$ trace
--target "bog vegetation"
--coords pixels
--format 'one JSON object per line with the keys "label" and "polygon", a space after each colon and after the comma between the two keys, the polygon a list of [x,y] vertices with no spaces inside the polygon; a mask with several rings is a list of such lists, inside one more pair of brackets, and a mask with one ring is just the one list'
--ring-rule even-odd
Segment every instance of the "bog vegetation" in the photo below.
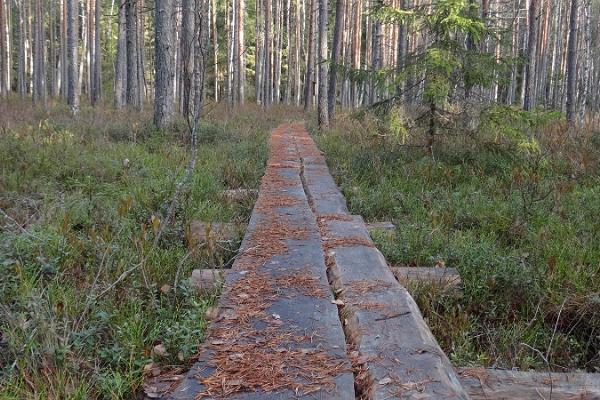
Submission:
{"label": "bog vegetation", "polygon": [[194,220],[246,224],[254,201],[230,202],[222,195],[226,189],[257,188],[266,160],[266,134],[282,120],[308,120],[354,212],[371,221],[392,220],[396,226],[394,234],[377,234],[376,241],[391,263],[413,266],[451,266],[459,269],[465,288],[457,292],[423,285],[411,288],[438,340],[456,364],[564,370],[600,370],[600,169],[600,99],[599,4],[597,0],[433,0],[230,0],[0,0],[0,397],[10,399],[45,398],[130,398],[138,394],[148,365],[188,366],[206,329],[205,313],[219,294],[198,294],[188,280],[192,268],[228,266],[239,243],[197,242],[189,224]]}

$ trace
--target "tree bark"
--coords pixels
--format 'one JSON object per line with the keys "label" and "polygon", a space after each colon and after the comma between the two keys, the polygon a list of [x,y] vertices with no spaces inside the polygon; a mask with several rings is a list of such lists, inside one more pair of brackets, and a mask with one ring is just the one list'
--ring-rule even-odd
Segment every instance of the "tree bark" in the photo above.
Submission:
{"label": "tree bark", "polygon": [[34,103],[46,103],[46,74],[45,51],[44,18],[43,19],[44,14],[42,8],[42,0],[35,0],[34,7],[34,38],[33,43],[34,47],[33,60],[34,64],[33,77],[34,84],[33,87],[33,99]]}
{"label": "tree bark", "polygon": [[77,29],[77,16],[78,12],[77,7],[77,0],[66,0],[67,8],[67,35],[68,69],[67,73],[68,89],[68,104],[73,115],[77,115],[79,111],[78,62]]}
{"label": "tree bark", "polygon": [[117,51],[115,65],[115,80],[114,85],[115,95],[114,102],[117,109],[121,108],[125,105],[127,100],[126,96],[127,78],[127,29],[126,14],[127,0],[119,0],[118,23]]}
{"label": "tree bark", "polygon": [[273,70],[272,61],[272,0],[265,0],[265,33],[264,37],[265,43],[265,52],[264,56],[265,60],[263,84],[264,88],[263,97],[264,95],[263,104],[265,107],[269,107],[272,103],[273,84],[272,77],[272,68]]}
{"label": "tree bark", "polygon": [[577,47],[579,0],[571,0],[571,5],[569,25],[569,33],[567,57],[567,92],[566,111],[567,121],[572,125],[576,123],[577,86],[577,58],[578,54]]}
{"label": "tree bark", "polygon": [[91,99],[93,105],[102,97],[102,59],[101,36],[101,0],[96,0],[95,8],[94,25],[95,29],[94,36],[94,51],[92,87],[92,94]]}
{"label": "tree bark", "polygon": [[4,0],[0,0],[0,96],[6,96],[9,91],[8,68],[8,55],[6,39],[5,35],[7,23],[4,8],[5,10]]}
{"label": "tree bark", "polygon": [[174,105],[174,87],[173,87],[175,71],[174,54],[174,15],[173,0],[156,0],[155,7],[155,88],[154,111],[154,123],[160,129],[168,128],[172,124],[175,112]]}
{"label": "tree bark", "polygon": [[314,86],[315,48],[315,20],[318,0],[310,0],[309,11],[310,15],[309,20],[308,49],[307,64],[306,68],[304,94],[304,111],[309,111],[313,103]]}
{"label": "tree bark", "polygon": [[187,118],[193,110],[193,106],[191,103],[192,97],[194,57],[193,51],[194,49],[194,31],[195,21],[194,0],[182,0],[182,16],[181,39],[181,44],[180,51],[182,63],[182,114]]}
{"label": "tree bark", "polygon": [[138,31],[137,26],[138,22],[137,7],[137,0],[126,0],[126,55],[127,59],[126,72],[127,77],[126,84],[126,103],[131,106],[139,110],[142,107],[138,73],[139,73],[138,56],[139,49],[137,35]]}
{"label": "tree bark", "polygon": [[336,5],[336,12],[331,55],[331,63],[332,67],[330,72],[328,94],[328,113],[330,118],[333,118],[335,112],[337,73],[338,65],[340,61],[341,45],[344,22],[344,15],[345,7],[344,0],[337,0]]}
{"label": "tree bark", "polygon": [[319,21],[319,77],[318,112],[318,123],[319,127],[326,127],[329,125],[328,102],[328,66],[327,62],[328,52],[328,0],[320,0]]}
{"label": "tree bark", "polygon": [[526,74],[525,81],[525,87],[523,105],[525,110],[529,111],[535,108],[536,98],[536,71],[538,35],[539,0],[531,0],[528,19],[529,21]]}

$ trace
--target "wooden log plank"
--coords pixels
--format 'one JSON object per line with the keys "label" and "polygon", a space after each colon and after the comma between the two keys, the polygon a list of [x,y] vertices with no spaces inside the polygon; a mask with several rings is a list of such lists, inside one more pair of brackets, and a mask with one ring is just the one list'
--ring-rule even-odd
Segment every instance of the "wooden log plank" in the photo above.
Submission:
{"label": "wooden log plank", "polygon": [[343,331],[327,278],[320,237],[315,218],[309,206],[300,177],[300,169],[287,161],[300,163],[291,136],[291,127],[287,125],[273,131],[271,138],[271,160],[262,181],[260,193],[238,256],[231,271],[226,274],[223,294],[219,303],[220,315],[214,320],[198,360],[171,396],[175,400],[205,398],[252,399],[290,399],[301,398],[354,399],[354,381],[346,349]]}
{"label": "wooden log plank", "polygon": [[[313,210],[317,217],[329,268],[330,281],[339,296],[337,302],[341,309],[340,314],[344,319],[347,340],[354,348],[354,368],[360,372],[354,376],[358,391],[357,395],[372,399],[409,398],[450,399],[469,399],[454,370],[425,323],[415,302],[403,286],[398,283],[380,252],[375,248],[362,218],[350,215],[345,204],[345,199],[335,184],[325,165],[320,162],[312,164],[308,157],[303,157],[303,182]],[[302,147],[306,153],[316,153],[316,146],[312,149],[309,140],[305,140]]]}
{"label": "wooden log plank", "polygon": [[356,229],[356,221],[334,221],[321,220],[322,226],[321,232],[326,231],[331,245],[325,244],[329,252],[330,280],[334,282],[334,287],[341,291],[340,297],[343,302],[343,314],[347,316],[346,334],[366,361],[372,382],[369,395],[373,399],[404,398],[417,398],[422,395],[442,399],[464,399],[468,398],[451,364],[437,343],[422,317],[418,307],[408,292],[395,278],[381,253],[370,243],[360,243],[368,233],[363,223],[362,229]]}
{"label": "wooden log plank", "polygon": [[445,287],[459,287],[462,283],[459,273],[455,268],[445,267],[438,268],[436,267],[389,267],[394,275],[401,283],[406,284],[410,282],[420,282],[430,284],[439,285]]}
{"label": "wooden log plank", "polygon": [[388,221],[382,221],[380,222],[370,222],[366,223],[366,227],[369,232],[376,231],[384,231],[391,232],[395,231],[396,227],[395,226],[392,222]]}
{"label": "wooden log plank", "polygon": [[458,372],[461,382],[473,400],[523,400],[538,399],[567,400],[579,399],[584,400],[600,400],[600,374],[586,373],[549,373],[529,371],[521,371],[475,368],[459,368]]}

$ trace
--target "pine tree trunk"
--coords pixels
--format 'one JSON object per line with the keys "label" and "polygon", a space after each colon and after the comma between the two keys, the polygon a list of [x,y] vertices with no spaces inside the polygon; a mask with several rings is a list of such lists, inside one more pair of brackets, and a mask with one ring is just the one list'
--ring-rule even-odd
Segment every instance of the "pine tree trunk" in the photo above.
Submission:
{"label": "pine tree trunk", "polygon": [[66,0],[67,8],[67,35],[68,69],[67,73],[68,97],[68,104],[70,107],[73,115],[77,115],[79,111],[78,62],[78,54],[77,23],[77,17],[78,13],[77,6],[77,0]]}
{"label": "pine tree trunk", "polygon": [[119,0],[118,25],[117,50],[115,64],[115,80],[114,84],[115,96],[114,100],[115,106],[118,109],[122,108],[126,103],[127,71],[127,31],[126,12],[127,0]]}
{"label": "pine tree trunk", "polygon": [[315,51],[315,27],[316,23],[315,18],[316,14],[317,0],[310,0],[308,13],[310,13],[309,20],[308,48],[308,52],[304,88],[304,111],[307,111],[311,109],[313,104],[314,85]]}
{"label": "pine tree trunk", "polygon": [[164,129],[168,127],[172,124],[175,112],[174,103],[174,87],[173,87],[175,71],[174,54],[175,47],[174,42],[174,15],[173,0],[156,0],[155,7],[155,87],[154,110],[154,123],[160,129]]}
{"label": "pine tree trunk", "polygon": [[255,5],[256,7],[256,11],[255,30],[256,34],[255,53],[256,57],[255,74],[255,96],[258,104],[264,104],[264,97],[263,93],[264,85],[263,81],[264,71],[264,64],[265,60],[264,53],[264,39],[263,41],[264,30],[262,26],[263,20],[263,1],[257,0]]}
{"label": "pine tree trunk", "polygon": [[239,10],[237,14],[238,19],[237,28],[238,26],[237,33],[238,37],[237,42],[238,47],[237,52],[237,94],[237,102],[239,105],[243,105],[245,101],[246,68],[245,45],[245,28],[246,6],[245,0],[238,0],[239,4]]}
{"label": "pine tree trunk", "polygon": [[142,106],[141,101],[138,72],[139,72],[138,57],[138,53],[139,49],[137,35],[138,30],[137,27],[138,22],[137,9],[137,0],[126,0],[126,52],[127,64],[126,73],[127,77],[126,84],[126,103],[131,106],[139,110]]}
{"label": "pine tree trunk", "polygon": [[525,81],[525,87],[523,104],[523,108],[528,111],[532,110],[535,106],[536,96],[536,67],[537,57],[538,34],[539,0],[531,0],[528,19],[529,23],[527,54],[527,61]]}
{"label": "pine tree trunk", "polygon": [[45,51],[44,18],[43,19],[44,14],[42,8],[42,0],[35,0],[34,7],[34,38],[33,42],[34,48],[34,72],[33,99],[34,103],[46,103],[46,74]]}
{"label": "pine tree trunk", "polygon": [[285,0],[285,27],[286,35],[287,65],[287,71],[285,93],[285,104],[289,105],[291,103],[292,89],[293,61],[292,62],[293,55],[292,48],[292,36],[293,30],[291,26],[291,0]]}
{"label": "pine tree trunk", "polygon": [[144,0],[137,0],[136,14],[137,18],[136,24],[137,28],[136,36],[137,42],[137,65],[138,71],[137,75],[138,81],[138,94],[139,98],[138,101],[140,109],[143,108],[143,102],[147,95],[145,72],[145,38],[144,40],[145,27]]}
{"label": "pine tree trunk", "polygon": [[331,61],[332,67],[330,72],[328,94],[328,113],[330,118],[334,117],[336,98],[337,69],[340,62],[341,45],[344,23],[344,15],[345,7],[344,0],[337,0],[336,5],[336,12],[331,55]]}
{"label": "pine tree trunk", "polygon": [[212,14],[211,12],[212,36],[213,62],[214,86],[214,101],[217,102],[219,101],[219,80],[218,57],[218,53],[219,49],[218,44],[217,21],[217,4],[216,0],[211,0],[211,6]]}
{"label": "pine tree trunk", "polygon": [[187,118],[193,110],[193,105],[191,104],[192,96],[194,56],[193,51],[194,45],[195,13],[194,8],[194,0],[182,0],[182,15],[181,42],[180,51],[182,63],[182,114]]}
{"label": "pine tree trunk", "polygon": [[319,77],[318,112],[318,123],[319,127],[326,127],[329,125],[328,102],[328,65],[327,61],[328,53],[328,0],[319,0],[320,4],[319,17]]}
{"label": "pine tree trunk", "polygon": [[272,36],[272,0],[265,0],[265,13],[264,17],[265,21],[265,33],[264,37],[265,43],[265,52],[264,56],[265,62],[263,83],[264,89],[263,97],[264,95],[263,105],[268,108],[272,103],[272,89],[273,85],[272,78]]}
{"label": "pine tree trunk", "polygon": [[[68,41],[67,28],[68,24],[67,11],[67,0],[61,0],[61,79],[60,90],[61,94],[64,99],[68,99],[68,47],[67,43]],[[23,32],[26,37],[26,25],[24,25]],[[26,57],[24,57],[25,71],[27,70],[26,65]],[[26,15],[24,6],[23,11],[24,15]],[[25,0],[21,0],[22,4]]]}
{"label": "pine tree trunk", "polygon": [[295,41],[294,52],[294,57],[295,61],[294,68],[294,83],[295,105],[300,107],[302,87],[301,68],[300,56],[302,47],[302,41],[303,37],[301,29],[302,20],[301,17],[301,9],[299,1],[302,1],[302,5],[304,4],[304,0],[293,0],[295,5],[294,11],[295,9],[294,27],[295,33],[294,37]]}
{"label": "pine tree trunk", "polygon": [[0,0],[0,96],[6,96],[9,91],[8,68],[8,56],[7,45],[5,36],[6,28],[7,21],[6,21],[4,0]]}
{"label": "pine tree trunk", "polygon": [[569,25],[569,32],[567,58],[567,94],[566,109],[567,121],[571,124],[575,124],[576,120],[577,86],[577,59],[578,55],[577,48],[579,0],[571,0],[571,5]]}
{"label": "pine tree trunk", "polygon": [[95,29],[94,36],[94,52],[93,50],[94,58],[93,62],[92,95],[91,99],[93,105],[102,97],[102,78],[101,74],[102,70],[102,59],[101,36],[101,0],[91,0],[96,2],[95,6],[94,25]]}
{"label": "pine tree trunk", "polygon": [[[19,43],[17,67],[17,90],[22,98],[26,95],[26,79],[25,75],[26,67],[26,55],[25,18],[25,13],[24,0],[18,0],[18,17]],[[64,80],[63,83],[64,86]]]}

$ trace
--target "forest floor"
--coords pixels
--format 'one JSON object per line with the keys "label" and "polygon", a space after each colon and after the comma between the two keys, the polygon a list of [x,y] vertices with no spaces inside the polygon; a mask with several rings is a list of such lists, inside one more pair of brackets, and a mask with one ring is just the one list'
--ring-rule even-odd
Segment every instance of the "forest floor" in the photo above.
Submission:
{"label": "forest floor", "polygon": [[[215,303],[216,294],[197,295],[186,279],[194,268],[222,267],[232,259],[238,244],[199,246],[188,234],[192,220],[247,223],[254,200],[233,204],[222,199],[224,189],[257,188],[267,159],[267,133],[281,122],[305,118],[297,109],[276,106],[268,114],[251,105],[231,115],[222,107],[213,108],[201,126],[198,164],[171,228],[157,246],[153,238],[189,158],[186,124],[181,120],[168,134],[153,130],[150,112],[114,111],[110,105],[94,109],[84,106],[78,119],[72,119],[66,106],[51,104],[47,112],[15,98],[0,104],[0,390],[2,399],[57,398],[128,398],[142,386],[145,368],[189,365],[204,334],[206,309]],[[458,268],[465,288],[460,292],[416,285],[410,288],[439,343],[454,363],[464,366],[479,365],[504,367],[599,370],[600,366],[600,135],[591,133],[572,139],[552,130],[539,130],[541,152],[525,152],[513,141],[488,134],[477,139],[455,135],[437,143],[435,162],[424,149],[410,146],[394,137],[381,135],[368,117],[342,115],[330,130],[313,133],[353,212],[371,221],[394,221],[396,231],[375,236],[376,243],[391,264],[415,266],[445,265]]]}

